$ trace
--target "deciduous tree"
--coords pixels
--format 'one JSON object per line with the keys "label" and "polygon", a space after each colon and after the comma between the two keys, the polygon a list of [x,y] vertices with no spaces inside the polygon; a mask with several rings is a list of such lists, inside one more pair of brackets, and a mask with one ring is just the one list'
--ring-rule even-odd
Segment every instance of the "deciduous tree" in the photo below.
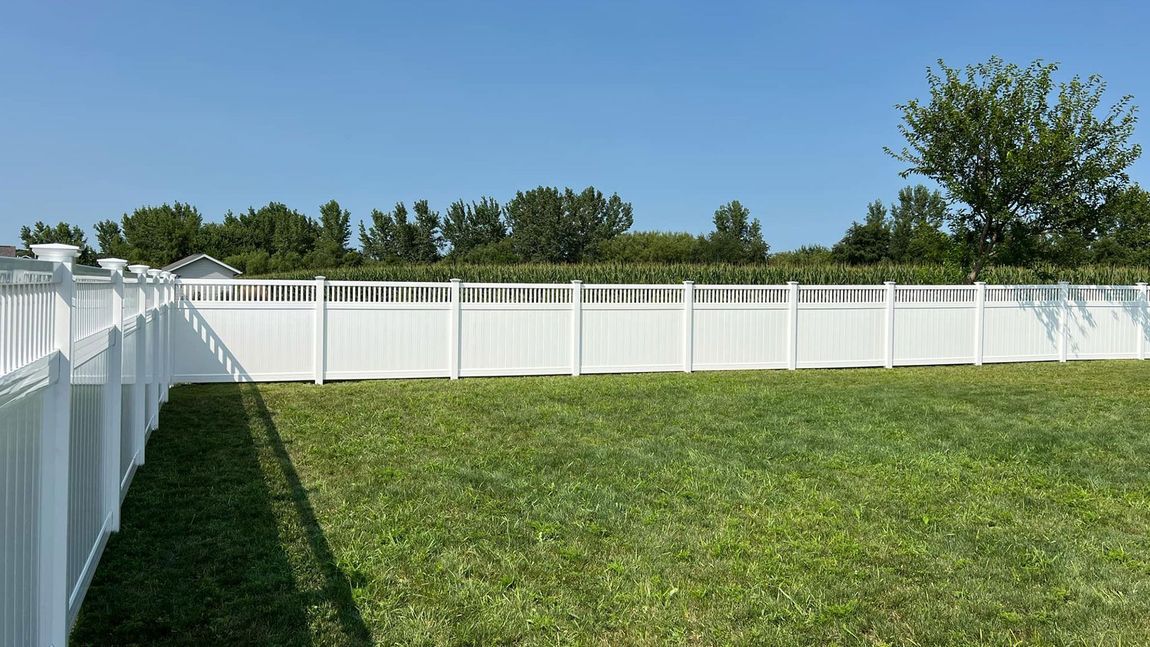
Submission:
{"label": "deciduous tree", "polygon": [[939,61],[937,69],[928,69],[929,100],[913,99],[899,106],[903,120],[900,129],[907,143],[900,151],[885,149],[891,156],[909,165],[901,175],[919,174],[933,179],[943,187],[950,201],[966,206],[951,212],[948,219],[954,232],[965,232],[970,246],[968,280],[975,281],[986,264],[994,260],[1006,235],[1039,236],[1061,231],[1076,221],[1099,218],[1098,211],[1107,196],[1128,183],[1127,169],[1140,154],[1140,146],[1130,143],[1135,123],[1135,109],[1128,95],[1103,108],[1104,83],[1098,75],[1056,84],[1053,77],[1059,66],[1037,61],[1024,68],[995,58],[959,70]]}
{"label": "deciduous tree", "polygon": [[713,219],[715,229],[707,236],[707,259],[718,262],[741,263],[760,263],[766,261],[769,248],[763,237],[759,219],[750,219],[750,211],[736,199],[716,209]]}
{"label": "deciduous tree", "polygon": [[603,243],[628,230],[633,222],[632,206],[613,194],[608,198],[592,186],[577,193],[568,187],[562,191],[555,187],[538,187],[525,192],[519,191],[506,207],[506,217],[512,231],[512,244],[518,255],[525,260],[549,262],[573,262],[595,260]]}
{"label": "deciduous tree", "polygon": [[503,209],[495,198],[483,197],[480,201],[469,203],[459,200],[449,206],[442,222],[442,236],[451,246],[450,256],[457,258],[464,256],[477,247],[498,243],[507,237],[508,233],[503,217]]}
{"label": "deciduous tree", "polygon": [[854,222],[848,229],[844,236],[832,249],[832,256],[836,262],[851,264],[873,264],[889,259],[891,234],[887,218],[887,210],[881,200],[876,200],[868,205],[866,218],[862,223]]}
{"label": "deciduous tree", "polygon": [[96,261],[96,255],[94,251],[88,244],[82,228],[62,221],[53,226],[48,225],[41,221],[37,221],[31,226],[21,226],[20,237],[25,247],[27,255],[31,255],[31,246],[37,244],[49,244],[54,243],[72,245],[80,248],[80,252],[76,262],[85,265],[94,265]]}

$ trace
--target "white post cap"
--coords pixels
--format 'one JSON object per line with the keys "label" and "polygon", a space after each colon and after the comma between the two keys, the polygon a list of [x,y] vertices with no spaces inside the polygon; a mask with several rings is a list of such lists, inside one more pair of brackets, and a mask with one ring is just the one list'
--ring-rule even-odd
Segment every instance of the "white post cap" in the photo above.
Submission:
{"label": "white post cap", "polygon": [[127,267],[132,272],[138,275],[142,275],[146,274],[149,269],[149,266],[145,264],[134,264]]}
{"label": "white post cap", "polygon": [[155,268],[147,270],[147,274],[152,277],[158,277],[162,274],[162,270]]}
{"label": "white post cap", "polygon": [[896,282],[894,281],[884,281],[884,285],[896,285]]}
{"label": "white post cap", "polygon": [[78,246],[56,243],[30,245],[31,249],[38,259],[48,261],[64,263],[70,265],[74,262],[80,251]]}
{"label": "white post cap", "polygon": [[121,272],[128,266],[128,261],[124,259],[114,258],[104,258],[96,260],[101,268],[117,272]]}

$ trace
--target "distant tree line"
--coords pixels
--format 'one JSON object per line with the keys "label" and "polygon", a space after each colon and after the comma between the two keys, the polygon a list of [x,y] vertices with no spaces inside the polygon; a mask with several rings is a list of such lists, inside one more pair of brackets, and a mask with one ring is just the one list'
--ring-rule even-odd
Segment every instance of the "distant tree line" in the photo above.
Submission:
{"label": "distant tree line", "polygon": [[579,192],[568,188],[540,187],[517,193],[505,206],[489,196],[470,202],[459,200],[449,205],[442,215],[425,200],[397,204],[389,211],[372,210],[367,221],[358,223],[359,250],[351,248],[351,214],[333,199],[320,207],[318,220],[276,201],[238,214],[229,211],[220,222],[206,222],[196,207],[182,202],[141,207],[117,220],[104,220],[95,225],[98,253],[89,245],[82,229],[64,222],[52,227],[41,222],[22,228],[21,237],[26,247],[40,242],[62,242],[82,247],[81,262],[92,263],[98,255],[120,257],[160,267],[197,252],[207,253],[250,274],[360,265],[364,263],[420,263],[453,262],[484,263],[628,261],[766,263],[768,250],[759,221],[737,200],[720,206],[713,215],[714,230],[706,235],[653,232],[628,233],[633,224],[633,206],[615,194],[608,196],[591,186]]}

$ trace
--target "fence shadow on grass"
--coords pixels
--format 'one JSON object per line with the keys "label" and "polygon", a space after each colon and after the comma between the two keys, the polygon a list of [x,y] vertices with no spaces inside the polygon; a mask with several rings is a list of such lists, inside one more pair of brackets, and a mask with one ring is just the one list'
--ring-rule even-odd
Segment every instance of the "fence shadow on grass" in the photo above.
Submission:
{"label": "fence shadow on grass", "polygon": [[123,508],[123,530],[111,538],[73,632],[73,644],[253,644],[312,645],[314,631],[322,635],[322,644],[365,644],[371,637],[354,603],[349,582],[338,567],[276,426],[255,385],[218,384],[173,388],[158,431],[153,434],[147,463],[138,473]]}

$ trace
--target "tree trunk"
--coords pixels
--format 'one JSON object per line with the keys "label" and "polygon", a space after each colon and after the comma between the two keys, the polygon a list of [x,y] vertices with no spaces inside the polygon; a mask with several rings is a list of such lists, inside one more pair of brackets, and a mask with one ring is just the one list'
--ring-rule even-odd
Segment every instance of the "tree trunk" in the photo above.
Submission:
{"label": "tree trunk", "polygon": [[967,276],[967,283],[972,284],[977,281],[981,272],[985,265],[987,258],[992,250],[996,237],[993,232],[992,225],[993,220],[989,215],[983,219],[983,223],[977,244],[975,255],[969,272]]}

